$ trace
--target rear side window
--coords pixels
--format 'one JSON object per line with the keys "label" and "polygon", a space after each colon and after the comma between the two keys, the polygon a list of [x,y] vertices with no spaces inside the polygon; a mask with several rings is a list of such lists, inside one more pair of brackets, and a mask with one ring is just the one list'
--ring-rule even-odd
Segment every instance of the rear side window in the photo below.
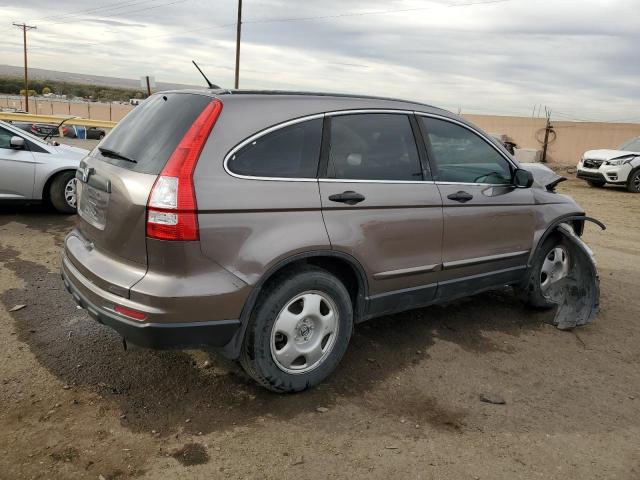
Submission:
{"label": "rear side window", "polygon": [[[164,93],[151,96],[127,115],[99,146],[110,150],[135,161],[135,163],[112,157],[101,156],[101,160],[141,173],[159,174],[184,135],[207,104],[211,102],[212,98],[204,95],[177,93]],[[98,149],[93,155],[100,156]]]}
{"label": "rear side window", "polygon": [[321,146],[322,132],[322,119],[314,119],[283,127],[266,134],[252,141],[233,154],[226,165],[231,172],[241,175],[263,177],[286,178],[316,178]]}
{"label": "rear side window", "polygon": [[422,170],[414,137],[409,118],[401,114],[354,114],[331,117],[331,136],[330,151],[327,175],[329,178],[344,179],[403,181],[415,181],[422,180]]}

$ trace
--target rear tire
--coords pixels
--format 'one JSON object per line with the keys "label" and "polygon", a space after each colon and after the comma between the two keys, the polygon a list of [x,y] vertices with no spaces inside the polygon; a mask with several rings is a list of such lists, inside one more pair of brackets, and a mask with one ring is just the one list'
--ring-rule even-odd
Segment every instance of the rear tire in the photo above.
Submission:
{"label": "rear tire", "polygon": [[65,214],[72,214],[76,213],[76,200],[75,171],[66,171],[56,175],[49,187],[49,197],[54,208],[59,212]]}
{"label": "rear tire", "polygon": [[246,372],[260,385],[275,392],[298,392],[316,385],[322,381],[334,370],[346,351],[353,328],[353,309],[348,291],[339,279],[323,269],[312,266],[304,266],[275,277],[262,292],[252,313],[242,347],[239,360]]}
{"label": "rear tire", "polygon": [[587,180],[588,185],[595,188],[601,188],[605,186],[605,182],[599,181]]}
{"label": "rear tire", "polygon": [[627,183],[627,191],[634,193],[640,193],[640,169],[636,169],[630,173]]}
{"label": "rear tire", "polygon": [[545,291],[554,283],[568,275],[571,267],[571,260],[565,238],[560,234],[556,233],[550,235],[543,243],[536,253],[526,286],[521,291],[521,296],[527,305],[535,308],[544,309],[548,309],[557,305],[545,295]]}

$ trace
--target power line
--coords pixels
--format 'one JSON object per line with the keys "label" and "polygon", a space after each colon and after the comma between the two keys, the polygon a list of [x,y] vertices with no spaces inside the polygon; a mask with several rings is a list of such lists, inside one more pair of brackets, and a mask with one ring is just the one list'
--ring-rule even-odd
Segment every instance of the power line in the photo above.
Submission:
{"label": "power line", "polygon": [[[145,7],[131,10],[117,11],[120,10],[150,2],[156,0],[142,0],[125,6],[114,8],[113,10],[105,11],[100,11],[97,15],[109,14],[107,16],[114,14],[119,15],[128,15],[130,14],[144,11],[144,12],[158,8],[188,1],[189,0],[176,0],[169,2],[156,5],[152,5]],[[88,19],[78,18],[73,18],[62,21],[52,22],[51,25],[65,24],[85,21]],[[79,16],[85,16],[84,14]]]}
{"label": "power line", "polygon": [[[66,17],[74,17],[83,15],[89,13],[106,9],[109,10],[116,7],[121,6],[126,7],[126,4],[135,4],[141,2],[138,0],[127,0],[100,6],[82,10],[77,10],[70,12],[43,17],[37,18],[32,21],[37,21],[48,20],[53,19],[54,20]],[[150,1],[152,0],[145,0]]]}
{"label": "power line", "polygon": [[[338,14],[316,16],[300,17],[278,18],[273,18],[249,20],[243,23],[267,23],[284,22],[301,21],[318,20],[338,18],[390,14],[426,10],[433,10],[441,7],[429,6],[431,7],[421,7],[398,9],[394,9],[365,12],[357,12]],[[514,0],[485,0],[483,1],[477,1],[462,3],[442,5],[445,8],[453,8],[503,3],[507,3]]]}

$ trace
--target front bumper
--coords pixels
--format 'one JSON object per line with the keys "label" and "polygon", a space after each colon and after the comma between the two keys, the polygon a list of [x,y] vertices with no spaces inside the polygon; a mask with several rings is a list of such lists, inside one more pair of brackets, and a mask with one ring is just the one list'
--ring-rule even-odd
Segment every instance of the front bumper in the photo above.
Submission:
{"label": "front bumper", "polygon": [[589,181],[605,183],[609,182],[604,175],[596,171],[578,170],[576,174],[577,178]]}
{"label": "front bumper", "polygon": [[585,168],[582,161],[578,163],[576,174],[577,178],[589,181],[600,182],[612,184],[625,184],[628,173],[628,168],[624,165],[609,165],[603,164],[598,168]]}
{"label": "front bumper", "polygon": [[238,319],[177,323],[140,322],[126,318],[105,306],[113,298],[113,294],[103,290],[82,276],[65,255],[63,254],[61,274],[66,289],[71,294],[78,305],[87,310],[90,316],[99,322],[114,329],[130,343],[149,348],[160,348],[198,346],[204,345],[211,346],[224,346],[230,341],[241,325]]}

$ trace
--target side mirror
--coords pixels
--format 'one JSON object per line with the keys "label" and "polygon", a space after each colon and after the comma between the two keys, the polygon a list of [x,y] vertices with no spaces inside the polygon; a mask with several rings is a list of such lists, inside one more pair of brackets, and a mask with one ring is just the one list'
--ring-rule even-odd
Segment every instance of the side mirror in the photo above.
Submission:
{"label": "side mirror", "polygon": [[513,180],[516,187],[521,188],[530,188],[533,184],[534,178],[532,172],[524,169],[517,169],[514,174]]}
{"label": "side mirror", "polygon": [[10,140],[10,147],[13,149],[23,149],[25,146],[25,142],[23,138],[19,136],[12,136]]}

